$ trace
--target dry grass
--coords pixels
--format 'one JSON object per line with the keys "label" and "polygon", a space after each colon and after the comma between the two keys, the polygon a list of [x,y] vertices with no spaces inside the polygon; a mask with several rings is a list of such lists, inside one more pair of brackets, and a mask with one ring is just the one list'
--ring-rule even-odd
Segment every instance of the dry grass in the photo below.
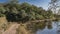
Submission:
{"label": "dry grass", "polygon": [[32,33],[30,32],[32,31],[25,29],[28,27],[26,25],[28,24],[20,24],[19,28],[17,30],[17,34],[34,34]]}
{"label": "dry grass", "polygon": [[7,22],[6,18],[4,17],[0,17],[0,25],[1,25]]}
{"label": "dry grass", "polygon": [[[6,18],[4,17],[0,17],[0,34],[1,34],[1,30],[3,33],[5,29],[5,31],[8,30],[11,25],[15,23],[16,22],[7,22]],[[26,24],[27,26],[26,22],[25,24],[21,24],[20,22],[20,25],[18,29],[17,30],[17,34],[31,34],[33,33],[29,33],[31,32],[26,29],[27,28]]]}
{"label": "dry grass", "polygon": [[0,34],[9,28],[12,24],[13,23],[7,22],[7,21],[5,17],[0,17]]}

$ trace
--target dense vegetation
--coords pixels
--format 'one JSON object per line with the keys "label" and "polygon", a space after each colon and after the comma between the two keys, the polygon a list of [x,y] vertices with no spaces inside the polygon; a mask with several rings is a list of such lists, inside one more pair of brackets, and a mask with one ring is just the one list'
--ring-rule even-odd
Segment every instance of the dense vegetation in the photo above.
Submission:
{"label": "dense vegetation", "polygon": [[36,20],[49,19],[53,18],[53,14],[51,10],[46,10],[41,7],[38,7],[34,5],[29,4],[25,2],[20,4],[20,3],[17,2],[19,1],[11,1],[9,2],[4,4],[4,3],[1,4],[0,2],[0,17],[7,17],[5,18],[9,21],[25,21],[32,20]]}

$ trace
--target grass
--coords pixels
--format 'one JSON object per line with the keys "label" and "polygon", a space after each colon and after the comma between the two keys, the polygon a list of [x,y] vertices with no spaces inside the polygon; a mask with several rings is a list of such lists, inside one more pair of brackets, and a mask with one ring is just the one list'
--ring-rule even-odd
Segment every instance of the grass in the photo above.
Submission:
{"label": "grass", "polygon": [[[0,17],[0,29],[1,31],[3,30],[3,32],[9,29],[10,26],[16,22],[13,23],[13,22],[7,22],[7,21],[5,17]],[[17,34],[33,34],[31,33],[31,28],[29,28],[29,30],[27,29],[27,25],[30,25],[28,23],[26,24],[25,22],[23,25],[21,22],[19,28],[16,30],[17,31]],[[30,27],[30,26],[29,26]],[[1,33],[0,34],[1,34]]]}
{"label": "grass", "polygon": [[13,23],[9,22],[8,23],[5,17],[0,17],[0,34],[8,29]]}
{"label": "grass", "polygon": [[28,22],[27,25],[25,22],[24,24],[20,24],[19,28],[16,30],[18,32],[15,34],[33,34],[32,30],[30,28],[28,31],[27,26],[28,24],[29,26]]}

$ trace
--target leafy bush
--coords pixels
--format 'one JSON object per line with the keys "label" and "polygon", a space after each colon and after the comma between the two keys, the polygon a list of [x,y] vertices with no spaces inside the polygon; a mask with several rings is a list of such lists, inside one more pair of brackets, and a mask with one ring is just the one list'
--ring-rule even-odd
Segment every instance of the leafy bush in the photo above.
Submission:
{"label": "leafy bush", "polygon": [[35,20],[37,19],[38,20],[49,18],[50,18],[54,17],[52,16],[53,14],[51,10],[46,10],[48,11],[45,10],[41,7],[37,7],[33,5],[29,4],[25,2],[21,4],[19,4],[19,2],[12,0],[14,1],[11,1],[4,5],[0,7],[0,17],[5,15],[8,21],[22,21]]}

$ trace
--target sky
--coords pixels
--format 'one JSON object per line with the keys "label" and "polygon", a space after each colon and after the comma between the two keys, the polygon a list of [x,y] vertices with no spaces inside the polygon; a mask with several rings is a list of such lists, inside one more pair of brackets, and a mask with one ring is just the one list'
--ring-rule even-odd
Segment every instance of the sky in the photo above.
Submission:
{"label": "sky", "polygon": [[[29,2],[27,3],[32,4],[38,7],[42,7],[47,10],[48,9],[48,5],[50,1],[51,0],[19,0],[19,2]],[[3,2],[1,3],[8,1],[6,0],[0,0],[0,2]]]}

